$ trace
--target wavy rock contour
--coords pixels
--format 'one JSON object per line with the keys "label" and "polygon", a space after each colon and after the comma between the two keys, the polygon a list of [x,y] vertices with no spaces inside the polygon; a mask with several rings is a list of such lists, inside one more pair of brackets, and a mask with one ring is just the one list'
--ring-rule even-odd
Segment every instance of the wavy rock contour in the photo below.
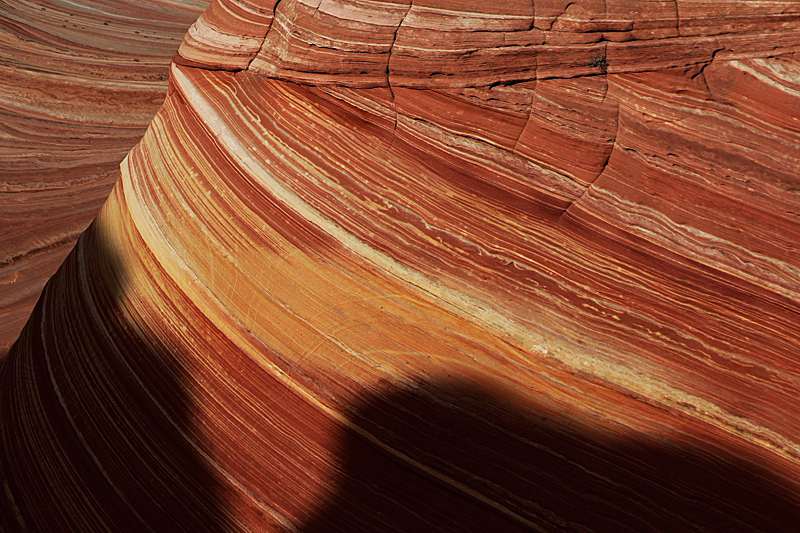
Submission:
{"label": "wavy rock contour", "polygon": [[795,2],[616,2],[522,2],[321,0],[218,0],[190,28],[171,66],[169,96],[142,140],[125,159],[113,194],[46,289],[0,372],[5,519],[18,530],[397,531],[782,531],[800,519],[799,297],[800,9]]}

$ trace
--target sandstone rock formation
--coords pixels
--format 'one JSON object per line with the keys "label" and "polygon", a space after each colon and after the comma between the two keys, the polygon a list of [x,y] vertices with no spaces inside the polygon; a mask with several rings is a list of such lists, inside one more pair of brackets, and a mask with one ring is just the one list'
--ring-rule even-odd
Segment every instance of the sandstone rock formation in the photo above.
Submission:
{"label": "sandstone rock formation", "polygon": [[0,2],[0,175],[0,360],[19,334],[48,278],[53,275],[79,236],[96,215],[119,175],[119,163],[140,138],[166,94],[168,63],[183,34],[208,3],[204,0],[183,0],[172,2],[120,0],[113,2],[86,0],[80,2],[4,0]]}
{"label": "sandstone rock formation", "polygon": [[0,372],[1,456],[7,499],[2,516],[13,530],[94,531],[783,531],[800,520],[800,294],[800,6],[795,2],[480,2],[464,0],[216,0],[188,32],[171,67],[169,96],[142,140],[121,165],[121,177],[102,211],[50,283]]}

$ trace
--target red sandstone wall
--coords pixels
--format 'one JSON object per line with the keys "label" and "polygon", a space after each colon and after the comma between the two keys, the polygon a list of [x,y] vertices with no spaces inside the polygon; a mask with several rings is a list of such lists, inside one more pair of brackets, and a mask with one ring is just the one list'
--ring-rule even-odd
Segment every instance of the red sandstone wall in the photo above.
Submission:
{"label": "red sandstone wall", "polygon": [[146,1],[84,1],[76,3],[7,0],[0,3],[0,181],[0,355],[1,359],[21,331],[47,279],[51,277],[103,204],[119,175],[118,164],[140,138],[166,95],[168,63],[187,28],[208,4],[202,0],[165,3]]}
{"label": "red sandstone wall", "polygon": [[785,531],[798,521],[800,474],[798,240],[800,137],[799,11],[796,3],[708,2],[510,2],[488,6],[479,2],[215,1],[188,33],[171,68],[169,96],[142,139],[121,164],[121,177],[100,214],[46,289],[16,346],[0,370],[0,458],[7,497],[2,516],[14,530],[297,531]]}

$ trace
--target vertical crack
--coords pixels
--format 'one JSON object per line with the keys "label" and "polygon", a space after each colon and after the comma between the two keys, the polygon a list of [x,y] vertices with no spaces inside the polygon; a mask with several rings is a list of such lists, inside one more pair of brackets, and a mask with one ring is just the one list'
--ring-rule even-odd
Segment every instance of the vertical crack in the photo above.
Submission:
{"label": "vertical crack", "polygon": [[394,108],[395,118],[394,126],[389,146],[386,151],[390,150],[394,143],[398,125],[398,113],[395,93],[391,81],[391,67],[392,55],[399,31],[408,15],[413,7],[413,0],[412,1],[399,23],[394,32],[388,53],[386,71],[387,86],[390,92],[392,100],[392,104]]}
{"label": "vertical crack", "polygon": [[712,52],[711,57],[708,62],[696,65],[699,66],[697,71],[691,75],[690,79],[694,80],[699,77],[710,99],[714,100],[713,93],[706,79],[704,72],[707,67],[712,64],[717,54],[725,48],[717,48]]}
{"label": "vertical crack", "polygon": [[394,101],[394,93],[391,82],[391,64],[393,51],[396,43],[399,31],[408,15],[413,7],[413,0],[412,1],[400,21],[393,34],[392,41],[388,53],[386,71],[387,85]]}
{"label": "vertical crack", "polygon": [[270,32],[274,26],[278,15],[278,7],[282,0],[277,0],[273,8],[273,18],[269,26],[265,32],[265,34],[261,44],[258,50],[254,56],[249,60],[247,65],[243,70],[248,71],[252,63],[260,54],[264,47],[266,43],[267,38]]}
{"label": "vertical crack", "polygon": [[528,115],[524,125],[519,134],[514,144],[512,149],[512,153],[517,153],[519,143],[530,121],[533,111],[533,107],[535,103],[536,97],[536,93],[534,88],[533,93],[531,100],[531,103],[528,109]]}
{"label": "vertical crack", "polygon": [[569,212],[572,207],[583,199],[587,195],[599,178],[607,169],[611,156],[618,147],[617,139],[620,121],[620,111],[621,105],[617,100],[617,109],[615,123],[615,127],[612,136],[611,149],[603,164],[602,170],[597,175],[586,187],[579,197],[570,203],[558,217],[557,223],[560,223],[563,217]]}
{"label": "vertical crack", "polygon": [[531,0],[532,12],[532,19],[530,27],[527,29],[530,31],[536,28],[536,5],[535,7],[536,0]]}

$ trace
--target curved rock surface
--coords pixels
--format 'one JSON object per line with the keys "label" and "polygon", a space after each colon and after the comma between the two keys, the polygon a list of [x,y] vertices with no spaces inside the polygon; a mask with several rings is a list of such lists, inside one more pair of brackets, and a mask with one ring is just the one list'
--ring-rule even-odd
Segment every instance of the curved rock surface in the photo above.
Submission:
{"label": "curved rock surface", "polygon": [[0,451],[7,498],[2,517],[13,530],[94,531],[785,531],[800,518],[800,254],[800,6],[795,2],[525,2],[321,0],[218,0],[191,27],[171,67],[169,96],[143,138],[122,163],[121,177],[100,214],[47,287],[0,372]]}
{"label": "curved rock surface", "polygon": [[55,273],[78,237],[96,215],[119,175],[119,163],[140,138],[166,94],[169,61],[187,28],[208,4],[205,0],[155,1],[120,1],[84,0],[80,2],[3,0],[0,4],[0,359],[20,333],[47,279]]}

